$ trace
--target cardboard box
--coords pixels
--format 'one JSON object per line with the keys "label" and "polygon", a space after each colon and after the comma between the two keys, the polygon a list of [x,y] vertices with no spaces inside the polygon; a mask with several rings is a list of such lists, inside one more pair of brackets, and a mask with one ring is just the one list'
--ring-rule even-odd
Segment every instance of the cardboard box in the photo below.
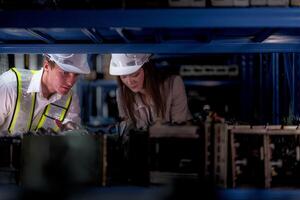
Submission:
{"label": "cardboard box", "polygon": [[300,6],[300,0],[291,0],[291,6]]}
{"label": "cardboard box", "polygon": [[206,5],[206,0],[190,0],[190,6],[193,7],[205,7]]}
{"label": "cardboard box", "polygon": [[190,5],[190,1],[192,0],[168,0],[170,8],[171,7],[189,7]]}
{"label": "cardboard box", "polygon": [[234,6],[239,7],[245,7],[249,6],[249,0],[234,0],[234,2],[233,0]]}
{"label": "cardboard box", "polygon": [[206,0],[168,0],[170,8],[171,7],[205,7],[206,5]]}
{"label": "cardboard box", "polygon": [[224,6],[233,6],[234,5],[233,0],[211,0],[212,7],[213,6],[217,6],[215,7]]}
{"label": "cardboard box", "polygon": [[253,6],[263,6],[267,5],[267,0],[250,0],[250,5]]}
{"label": "cardboard box", "polygon": [[269,0],[267,1],[268,5],[269,6],[288,6],[289,4],[289,0]]}

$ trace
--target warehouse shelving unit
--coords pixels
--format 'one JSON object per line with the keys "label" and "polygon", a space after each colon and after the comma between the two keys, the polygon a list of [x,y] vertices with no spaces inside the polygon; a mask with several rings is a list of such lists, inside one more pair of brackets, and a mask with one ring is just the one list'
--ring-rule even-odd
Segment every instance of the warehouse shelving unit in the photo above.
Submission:
{"label": "warehouse shelving unit", "polygon": [[[266,78],[272,81],[267,88],[273,90],[272,99],[272,109],[274,116],[272,123],[280,123],[280,115],[279,111],[280,101],[279,74],[279,54],[285,54],[285,62],[286,76],[288,80],[288,87],[291,88],[290,96],[293,112],[296,112],[297,93],[295,93],[297,74],[296,65],[298,61],[295,54],[300,52],[300,8],[196,8],[140,9],[111,9],[89,10],[8,10],[0,11],[0,53],[87,53],[91,54],[102,53],[134,53],[149,52],[161,55],[187,55],[227,53],[243,54],[254,53],[270,53],[272,67],[267,76],[260,79]],[[251,101],[253,94],[248,90],[252,88],[251,75],[253,69],[245,64],[242,69],[245,90],[241,95],[244,100]],[[96,82],[91,84],[103,86],[103,83]],[[248,106],[248,111],[244,111],[246,116],[250,111]],[[194,85],[200,82],[187,82]],[[288,59],[290,53],[294,59]],[[105,84],[111,85],[111,82]]]}

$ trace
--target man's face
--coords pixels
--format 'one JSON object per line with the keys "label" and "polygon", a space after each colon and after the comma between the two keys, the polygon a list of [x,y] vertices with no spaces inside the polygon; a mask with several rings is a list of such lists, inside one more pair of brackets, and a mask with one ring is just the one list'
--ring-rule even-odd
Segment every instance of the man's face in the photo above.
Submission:
{"label": "man's face", "polygon": [[54,67],[50,68],[49,69],[49,79],[48,83],[54,91],[55,92],[59,94],[64,95],[68,93],[74,84],[75,84],[79,74],[75,73],[67,72],[63,70],[57,65],[55,63]]}

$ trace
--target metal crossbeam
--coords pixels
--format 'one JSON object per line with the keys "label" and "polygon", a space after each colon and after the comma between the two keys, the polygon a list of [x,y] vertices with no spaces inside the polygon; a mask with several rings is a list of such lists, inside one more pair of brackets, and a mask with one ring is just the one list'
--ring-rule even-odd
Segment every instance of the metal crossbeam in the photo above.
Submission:
{"label": "metal crossbeam", "polygon": [[97,44],[102,43],[103,43],[104,40],[100,34],[99,34],[97,30],[93,28],[92,29],[86,28],[82,28],[84,29],[81,29],[82,32],[90,38],[93,42]]}
{"label": "metal crossbeam", "polygon": [[49,44],[53,44],[55,43],[55,39],[48,35],[40,31],[35,30],[31,29],[26,29],[26,31],[30,33],[30,34],[34,36],[40,40],[44,41],[44,42]]}
{"label": "metal crossbeam", "polygon": [[17,11],[0,11],[0,27],[5,28],[33,28],[37,27],[52,28],[78,28],[91,27],[100,28],[115,27],[126,28],[130,27],[151,28],[238,28],[300,28],[300,8],[220,8],[216,9],[212,8],[204,9],[135,9],[87,10],[67,10]]}
{"label": "metal crossbeam", "polygon": [[155,43],[147,44],[135,44],[131,43],[129,44],[0,44],[0,53],[142,53],[144,52],[157,53],[180,54],[197,53],[253,53],[290,52],[300,52],[300,45],[296,43],[287,43],[283,44],[273,43],[169,43],[153,44]]}

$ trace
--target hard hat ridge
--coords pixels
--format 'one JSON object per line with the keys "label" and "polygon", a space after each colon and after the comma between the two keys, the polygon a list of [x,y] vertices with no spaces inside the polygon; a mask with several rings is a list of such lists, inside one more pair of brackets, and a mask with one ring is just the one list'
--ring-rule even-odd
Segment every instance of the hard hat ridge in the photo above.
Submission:
{"label": "hard hat ridge", "polygon": [[56,63],[59,67],[65,71],[69,72],[82,74],[86,74],[90,73],[90,71],[87,59],[87,54],[45,54],[49,59],[50,60]]}
{"label": "hard hat ridge", "polygon": [[148,62],[151,55],[152,54],[112,54],[112,56],[110,64],[110,69],[109,71],[111,75],[127,75],[135,72],[140,68],[147,62]]}

